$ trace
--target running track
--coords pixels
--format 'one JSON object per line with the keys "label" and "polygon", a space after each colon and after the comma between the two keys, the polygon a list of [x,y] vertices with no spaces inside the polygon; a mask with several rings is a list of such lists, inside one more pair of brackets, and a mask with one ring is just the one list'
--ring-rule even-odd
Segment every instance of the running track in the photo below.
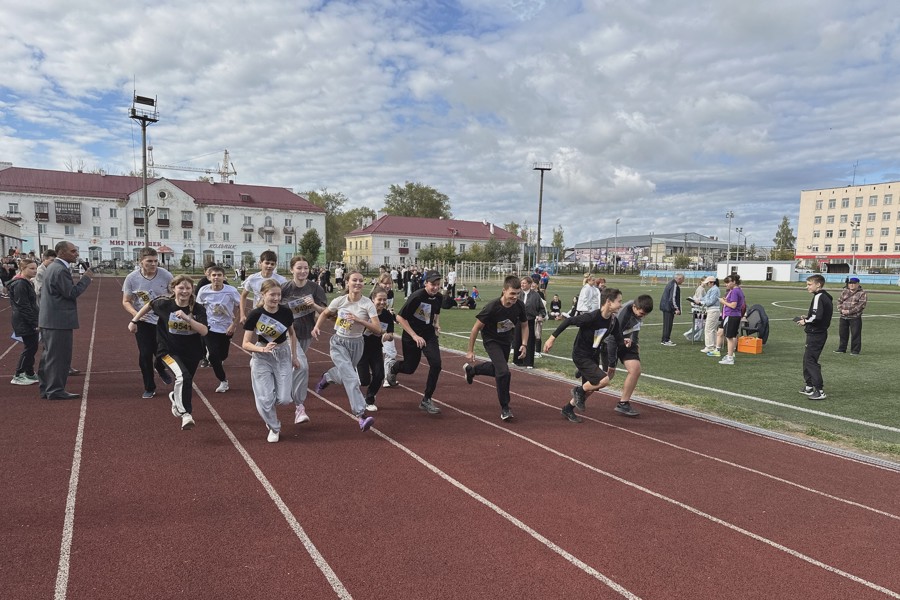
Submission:
{"label": "running track", "polygon": [[[134,345],[120,301],[120,279],[101,278],[80,298],[75,365],[86,373],[70,379],[70,391],[84,392],[83,401],[39,401],[36,388],[8,384],[21,346],[10,347],[9,303],[0,304],[0,412],[0,535],[0,589],[2,598],[382,598],[387,599],[456,598],[835,599],[900,598],[900,472],[773,439],[644,404],[639,420],[613,413],[613,396],[591,397],[583,425],[568,424],[558,413],[570,386],[535,372],[513,371],[513,423],[501,423],[492,381],[480,377],[469,387],[462,376],[462,356],[448,352],[435,398],[444,414],[432,418],[417,408],[426,367],[380,395],[375,429],[363,435],[350,415],[342,389],[333,386],[307,400],[312,422],[297,428],[284,408],[282,442],[271,445],[251,399],[248,358],[236,347],[227,364],[232,390],[218,395],[210,369],[198,371],[194,431],[181,432],[161,386],[157,398],[143,401]],[[312,383],[330,366],[324,338],[310,349]]]}

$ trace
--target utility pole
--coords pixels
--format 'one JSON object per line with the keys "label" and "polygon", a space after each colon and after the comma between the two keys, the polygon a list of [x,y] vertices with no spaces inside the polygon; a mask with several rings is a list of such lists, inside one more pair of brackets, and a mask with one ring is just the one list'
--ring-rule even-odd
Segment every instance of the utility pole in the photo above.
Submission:
{"label": "utility pole", "polygon": [[730,244],[731,230],[732,220],[734,216],[734,212],[730,210],[726,212],[726,217],[729,223],[728,228],[728,244],[726,256],[726,271],[725,276],[729,276],[731,274],[730,269],[730,258],[731,248]]}
{"label": "utility pole", "polygon": [[537,235],[536,245],[537,243],[536,259],[535,263],[540,265],[541,257],[541,235],[542,213],[542,202],[544,175],[544,172],[552,169],[552,163],[548,162],[535,162],[533,165],[533,170],[537,170],[541,172],[540,180],[539,203],[538,212]]}
{"label": "utility pole", "polygon": [[[148,203],[147,186],[147,148],[146,129],[149,124],[158,122],[159,118],[156,106],[156,98],[152,98],[140,96],[135,93],[133,97],[133,103],[129,116],[140,123],[142,134],[142,148],[143,152],[142,171],[142,184],[143,198],[142,203],[144,218],[144,245],[149,247],[149,217],[152,214]],[[153,110],[135,107],[138,104],[149,107]]]}

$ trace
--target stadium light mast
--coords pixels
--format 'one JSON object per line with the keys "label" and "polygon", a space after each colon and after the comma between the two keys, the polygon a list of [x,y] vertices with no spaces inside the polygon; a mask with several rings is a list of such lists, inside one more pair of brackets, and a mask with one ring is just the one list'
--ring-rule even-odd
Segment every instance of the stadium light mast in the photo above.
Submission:
{"label": "stadium light mast", "polygon": [[[142,135],[142,151],[143,156],[142,167],[142,205],[144,217],[144,245],[149,247],[149,219],[151,212],[148,202],[147,181],[147,146],[146,131],[149,124],[158,122],[159,118],[156,106],[157,99],[138,95],[135,92],[133,98],[133,104],[130,110],[129,117],[139,122],[141,127]],[[140,108],[136,105],[142,105],[149,108]]]}
{"label": "stadium light mast", "polygon": [[613,262],[614,264],[614,270],[613,275],[617,275],[618,251],[618,227],[620,223],[621,219],[617,218],[615,222],[615,242]]}
{"label": "stadium light mast", "polygon": [[726,212],[726,217],[729,223],[728,228],[728,245],[726,255],[726,271],[725,276],[730,276],[730,256],[731,248],[730,244],[732,219],[734,218],[734,213],[730,210]]}
{"label": "stadium light mast", "polygon": [[545,171],[548,171],[552,169],[552,163],[548,162],[533,162],[533,170],[538,170],[541,174],[540,178],[539,199],[537,231],[537,244],[535,265],[539,265],[541,261],[541,236],[542,214],[542,203],[544,176]]}
{"label": "stadium light mast", "polygon": [[850,224],[852,232],[852,274],[856,275],[857,271],[856,262],[856,255],[858,247],[858,232],[861,225],[861,221],[852,221],[848,224]]}

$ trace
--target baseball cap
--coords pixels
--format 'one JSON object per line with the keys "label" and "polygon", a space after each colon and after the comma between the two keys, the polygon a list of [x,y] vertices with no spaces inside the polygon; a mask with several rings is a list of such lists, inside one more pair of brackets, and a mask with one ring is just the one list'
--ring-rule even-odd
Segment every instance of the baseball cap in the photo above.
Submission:
{"label": "baseball cap", "polygon": [[432,270],[427,272],[424,278],[426,282],[434,282],[439,281],[443,278],[438,270]]}
{"label": "baseball cap", "polygon": [[858,277],[852,277],[847,281],[850,283],[860,283],[860,281]]}

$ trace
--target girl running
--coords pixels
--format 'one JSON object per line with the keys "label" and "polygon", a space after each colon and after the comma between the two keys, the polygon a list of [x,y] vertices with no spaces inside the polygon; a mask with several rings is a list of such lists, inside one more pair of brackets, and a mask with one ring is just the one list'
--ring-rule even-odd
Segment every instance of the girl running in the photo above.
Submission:
{"label": "girl running", "polygon": [[384,380],[385,368],[384,363],[385,359],[383,349],[390,344],[393,348],[394,316],[387,308],[388,296],[388,290],[380,286],[375,286],[370,297],[376,308],[381,328],[378,335],[366,329],[363,333],[364,346],[362,356],[357,365],[357,369],[361,385],[368,387],[365,399],[366,411],[377,412],[376,395]]}
{"label": "girl running", "polygon": [[359,388],[360,382],[356,367],[363,353],[363,331],[368,330],[380,336],[382,331],[374,302],[362,295],[364,283],[363,275],[357,271],[351,271],[347,277],[347,292],[333,300],[325,311],[320,314],[311,335],[318,340],[321,333],[321,328],[327,318],[336,317],[333,336],[330,341],[330,353],[334,366],[324,374],[314,390],[320,394],[329,384],[338,383],[343,385],[350,402],[351,411],[358,420],[361,431],[366,431],[373,425],[374,417],[365,415],[366,402]]}
{"label": "girl running", "polygon": [[38,383],[38,378],[34,370],[35,357],[38,347],[39,336],[38,325],[38,308],[36,292],[32,282],[37,272],[37,263],[35,259],[23,258],[18,260],[19,268],[19,274],[6,283],[12,311],[11,315],[14,334],[22,340],[24,347],[17,363],[15,374],[10,383],[16,385],[29,385]]}
{"label": "girl running", "polygon": [[146,314],[152,310],[157,317],[158,358],[162,360],[175,375],[174,389],[169,394],[173,415],[181,419],[181,430],[190,430],[196,425],[192,417],[192,388],[193,378],[205,351],[202,339],[208,332],[206,311],[204,306],[195,302],[193,280],[184,274],[171,279],[172,296],[157,298],[142,306],[128,325],[129,332],[138,333],[138,324]]}
{"label": "girl running", "polygon": [[249,312],[244,325],[243,349],[251,353],[251,377],[257,410],[268,427],[267,442],[274,443],[279,442],[281,425],[277,416],[276,405],[292,404],[292,368],[300,368],[300,362],[297,357],[297,337],[293,327],[294,319],[291,309],[281,305],[281,284],[272,277],[262,282],[260,289],[260,304]]}

